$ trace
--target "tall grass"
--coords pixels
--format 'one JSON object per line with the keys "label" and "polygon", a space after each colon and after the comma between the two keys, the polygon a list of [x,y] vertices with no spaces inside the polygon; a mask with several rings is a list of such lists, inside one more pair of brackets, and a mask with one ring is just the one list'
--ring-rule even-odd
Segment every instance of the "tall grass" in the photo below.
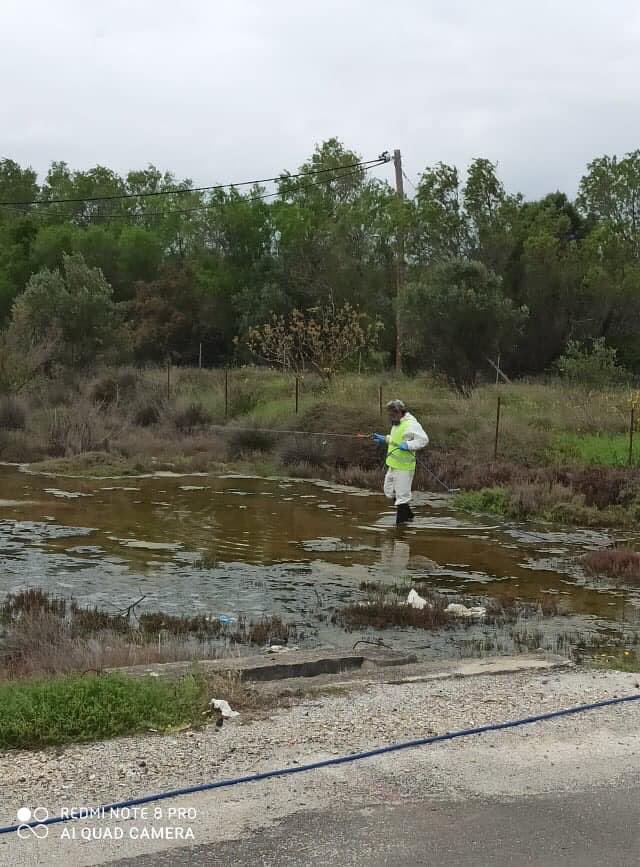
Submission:
{"label": "tall grass", "polygon": [[37,587],[8,596],[0,606],[0,620],[5,630],[0,657],[0,680],[68,673],[83,673],[142,664],[216,658],[229,652],[229,648],[244,645],[263,646],[271,642],[282,643],[295,640],[297,635],[296,626],[275,616],[249,620],[243,617],[231,624],[221,623],[217,617],[171,615],[161,612],[142,612],[135,623],[122,614],[111,614],[101,609],[81,607],[76,601],[53,596]]}
{"label": "tall grass", "polygon": [[[629,465],[629,433],[589,434],[578,434],[566,432],[558,435],[551,448],[551,457],[558,462],[567,463],[585,464],[598,466],[625,467]],[[631,457],[632,466],[640,466],[640,444],[634,441]]]}
{"label": "tall grass", "polygon": [[[151,469],[150,456],[156,457],[156,466],[201,469],[240,459],[251,451],[251,434],[243,444],[239,428],[307,431],[317,433],[364,433],[387,428],[386,412],[380,413],[380,389],[383,406],[390,398],[401,397],[423,423],[432,441],[427,458],[456,475],[449,480],[461,484],[484,473],[485,486],[496,482],[496,466],[509,464],[522,468],[599,465],[614,467],[626,463],[629,411],[637,396],[626,387],[587,390],[558,381],[481,386],[465,398],[432,375],[405,376],[346,373],[326,382],[311,374],[299,379],[299,404],[295,413],[295,377],[262,368],[244,368],[227,371],[172,368],[169,384],[165,367],[141,369],[108,369],[91,376],[65,374],[65,379],[34,382],[19,399],[24,412],[24,430],[0,429],[0,460],[38,460],[44,456],[69,460],[90,452],[100,453],[106,462],[116,465],[120,459]],[[334,472],[370,469],[364,448],[351,449],[346,440],[324,450],[321,463]],[[497,396],[502,402],[497,462],[493,459]],[[276,434],[272,439],[274,455],[283,451],[283,436]],[[313,454],[288,461],[288,465],[317,462]],[[263,439],[256,448],[268,454],[268,441]],[[229,424],[229,438],[219,428]],[[228,386],[225,402],[225,375]]]}

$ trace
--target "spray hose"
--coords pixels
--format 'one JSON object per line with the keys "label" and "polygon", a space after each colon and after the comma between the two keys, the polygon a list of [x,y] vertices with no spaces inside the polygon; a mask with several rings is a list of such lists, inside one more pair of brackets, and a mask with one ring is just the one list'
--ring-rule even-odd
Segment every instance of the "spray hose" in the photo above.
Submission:
{"label": "spray hose", "polygon": [[488,724],[474,727],[382,746],[363,751],[313,762],[225,779],[203,784],[168,790],[97,807],[74,811],[35,822],[0,827],[0,835],[16,832],[23,829],[53,825],[90,817],[108,817],[126,808],[222,788],[227,788],[242,784],[262,781],[355,762],[405,750],[523,726],[579,714],[603,708],[632,703],[640,700],[640,693],[627,696],[613,698],[507,721]]}

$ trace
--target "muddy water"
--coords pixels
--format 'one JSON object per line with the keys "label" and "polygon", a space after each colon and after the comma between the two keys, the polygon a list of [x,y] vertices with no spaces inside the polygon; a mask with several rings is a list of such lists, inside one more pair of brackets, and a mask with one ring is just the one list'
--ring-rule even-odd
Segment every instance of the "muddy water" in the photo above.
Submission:
{"label": "muddy water", "polygon": [[[418,516],[412,527],[395,530],[392,512],[379,494],[317,482],[235,476],[173,476],[104,480],[82,480],[31,475],[14,467],[0,466],[0,593],[35,585],[103,607],[123,607],[145,594],[143,607],[175,613],[205,613],[255,616],[278,613],[296,621],[305,633],[304,644],[349,646],[358,636],[317,621],[317,614],[363,596],[358,588],[362,580],[394,581],[410,574],[446,591],[540,599],[543,594],[559,594],[574,614],[550,626],[559,630],[584,629],[608,630],[623,618],[629,629],[635,626],[640,609],[640,594],[588,581],[575,561],[582,552],[609,544],[614,536],[605,532],[516,525],[467,516],[453,510],[449,497],[417,494]],[[386,631],[385,642],[436,647],[422,635]],[[446,642],[457,646],[455,635]]]}

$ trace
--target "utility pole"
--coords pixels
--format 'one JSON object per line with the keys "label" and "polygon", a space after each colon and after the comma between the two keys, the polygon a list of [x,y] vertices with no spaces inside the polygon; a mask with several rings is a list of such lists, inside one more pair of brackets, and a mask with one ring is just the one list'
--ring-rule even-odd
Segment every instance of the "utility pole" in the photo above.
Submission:
{"label": "utility pole", "polygon": [[[403,225],[399,224],[397,228],[396,275],[396,374],[402,374],[402,299],[404,283],[405,249]],[[404,202],[404,195],[401,153],[399,149],[394,149],[393,160],[395,171],[396,190],[400,203]]]}

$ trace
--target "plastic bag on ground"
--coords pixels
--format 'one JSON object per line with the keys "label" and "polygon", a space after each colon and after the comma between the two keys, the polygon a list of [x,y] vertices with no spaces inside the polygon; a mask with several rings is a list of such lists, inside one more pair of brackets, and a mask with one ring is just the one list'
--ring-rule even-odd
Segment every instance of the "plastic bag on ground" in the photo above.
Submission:
{"label": "plastic bag on ground", "polygon": [[472,618],[472,617],[481,618],[486,615],[486,609],[484,606],[468,607],[459,603],[450,603],[445,610],[445,612],[453,616]]}
{"label": "plastic bag on ground", "polygon": [[212,699],[209,704],[212,711],[216,712],[224,719],[230,719],[239,716],[239,712],[233,710],[226,700]]}
{"label": "plastic bag on ground", "polygon": [[417,609],[421,610],[425,608],[426,606],[431,607],[425,598],[421,597],[415,590],[416,589],[411,589],[406,600],[406,604]]}

